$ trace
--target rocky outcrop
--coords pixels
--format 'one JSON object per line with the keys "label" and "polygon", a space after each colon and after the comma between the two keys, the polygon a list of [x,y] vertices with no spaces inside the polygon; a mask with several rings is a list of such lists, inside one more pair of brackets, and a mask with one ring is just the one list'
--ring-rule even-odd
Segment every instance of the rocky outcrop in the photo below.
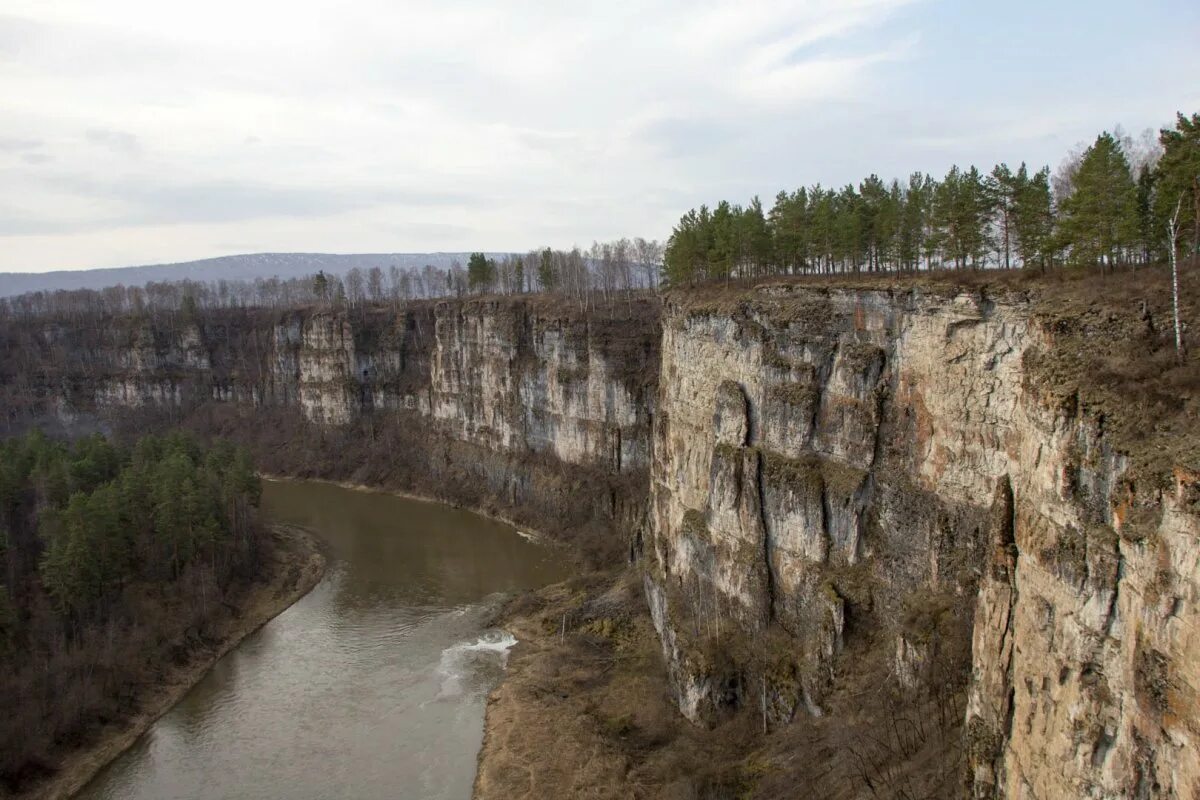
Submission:
{"label": "rocky outcrop", "polygon": [[[1097,429],[1072,423],[1068,414],[1045,417],[1050,424],[1039,457],[1031,441],[1026,452],[1031,468],[1061,457],[1046,486],[1027,476],[1020,484],[1029,497],[1017,502],[1012,539],[996,543],[989,572],[982,583],[975,619],[973,675],[967,721],[975,797],[1194,797],[1200,785],[1200,762],[1197,755],[1197,553],[1200,546],[1196,475],[1177,474],[1175,490],[1162,495],[1156,521],[1134,528],[1121,519],[1126,500],[1108,492],[1120,474],[1120,460],[1101,468],[1108,474],[1091,474],[1077,460],[1102,439]],[[1096,494],[1097,478],[1109,485]]]}
{"label": "rocky outcrop", "polygon": [[[1136,493],[1124,476],[1127,463],[1105,435],[1103,417],[1046,392],[1027,357],[1057,344],[1024,296],[985,297],[964,292],[778,287],[739,297],[677,296],[664,312],[661,372],[646,542],[646,588],[681,710],[696,721],[715,719],[728,705],[759,704],[779,723],[798,713],[818,714],[848,675],[873,663],[885,665],[879,677],[913,693],[953,673],[970,674],[965,731],[970,791],[975,797],[1192,797],[1200,788],[1196,751],[1196,559],[1200,528],[1194,509],[1195,477],[1180,475],[1174,494]],[[969,635],[970,650],[953,642]]]}
{"label": "rocky outcrop", "polygon": [[[639,333],[635,322],[632,330],[618,331],[618,320],[574,320],[567,316],[530,316],[525,308],[502,302],[483,302],[437,314],[430,391],[430,414],[446,426],[455,437],[504,451],[523,450],[548,453],[569,464],[598,464],[615,473],[644,470],[648,463],[649,423],[653,408],[647,388],[653,389],[657,368],[657,324],[652,324]],[[636,341],[631,349],[626,336]]]}
{"label": "rocky outcrop", "polygon": [[[983,321],[978,302],[861,292],[807,292],[762,295],[754,303],[707,307],[688,298],[669,306],[664,319],[663,360],[650,495],[648,576],[661,609],[658,615],[685,713],[699,720],[739,701],[738,684],[766,684],[779,722],[802,710],[820,714],[850,615],[858,625],[885,628],[898,648],[908,605],[931,593],[957,595],[968,608],[976,585],[968,567],[981,548],[980,525],[962,528],[982,514],[975,491],[987,497],[1004,464],[985,475],[961,465],[966,458],[982,462],[994,456],[980,436],[964,436],[950,413],[963,417],[995,403],[985,393],[1004,385],[1020,355],[996,342],[1013,336],[1020,319]],[[923,399],[962,377],[950,374],[941,348],[948,325],[997,356],[973,409],[954,405],[961,392]],[[714,662],[709,650],[735,651],[716,631],[721,623],[750,635],[744,664]],[[774,626],[784,631],[786,653],[759,653],[753,642],[778,641],[761,633]],[[704,696],[694,687],[704,683],[721,688]],[[977,367],[975,355],[958,372]]]}

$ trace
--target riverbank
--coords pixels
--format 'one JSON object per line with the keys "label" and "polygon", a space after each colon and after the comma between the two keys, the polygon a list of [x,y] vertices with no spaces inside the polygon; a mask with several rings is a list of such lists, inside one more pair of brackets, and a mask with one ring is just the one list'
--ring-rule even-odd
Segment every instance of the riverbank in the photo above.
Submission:
{"label": "riverbank", "polygon": [[[604,690],[596,682],[615,665],[614,653],[586,652],[578,638],[573,612],[597,595],[606,581],[603,576],[573,579],[513,600],[497,622],[519,640],[510,652],[504,678],[488,696],[484,732],[473,795],[476,800],[524,799],[579,796],[582,789],[589,797],[610,798],[632,796],[622,787],[627,766],[602,737]],[[639,636],[626,636],[636,654]],[[633,632],[621,624],[613,631]]]}
{"label": "riverbank", "polygon": [[100,770],[135,743],[146,730],[172,707],[226,654],[247,637],[301,598],[319,582],[325,571],[325,558],[315,537],[299,528],[273,525],[271,532],[273,545],[263,571],[266,580],[248,585],[226,606],[231,609],[213,623],[213,635],[209,644],[192,650],[186,663],[165,665],[159,682],[147,690],[139,699],[140,710],[133,716],[100,730],[85,746],[62,754],[57,771],[47,779],[15,796],[16,800],[66,800],[85,786]]}
{"label": "riverbank", "polygon": [[[481,517],[510,526],[521,536],[538,544],[558,547],[570,550],[569,545],[543,531],[517,521],[511,517],[492,508],[475,506],[436,496],[382,486],[330,479],[293,477],[288,475],[260,473],[260,479],[268,481],[298,483],[320,483],[339,487],[351,491],[384,494],[418,502],[438,505],[469,512]],[[572,551],[571,555],[578,555]]]}
{"label": "riverbank", "polygon": [[[582,796],[613,799],[630,797],[627,776],[632,760],[622,748],[661,741],[686,746],[690,729],[671,703],[659,644],[650,621],[636,569],[587,570],[572,543],[519,523],[502,513],[399,489],[338,480],[301,478],[263,473],[262,480],[285,483],[320,483],[351,491],[389,496],[463,510],[511,526],[522,536],[567,552],[579,570],[576,577],[513,597],[488,624],[505,629],[518,638],[500,682],[489,695],[485,714],[483,743],[479,752],[473,795],[484,800]],[[634,725],[639,733],[628,737]]]}
{"label": "riverbank", "polygon": [[585,574],[512,600],[498,621],[519,640],[510,653],[505,678],[489,695],[474,794],[475,800],[535,800],[546,797],[583,797],[608,799],[715,796],[735,796],[751,782],[744,757],[757,732],[751,714],[727,721],[717,732],[689,725],[673,705],[659,643],[649,618],[637,569]]}
{"label": "riverbank", "polygon": [[[510,526],[523,536],[566,551],[582,570],[579,576],[512,598],[491,623],[513,634],[518,642],[510,652],[503,678],[489,695],[473,793],[476,800],[539,799],[546,797],[630,798],[629,770],[636,759],[622,750],[669,742],[686,751],[693,746],[693,731],[671,703],[660,646],[650,621],[636,569],[596,571],[583,570],[581,554],[570,542],[518,522],[498,511],[386,486],[262,473],[263,480],[292,483],[321,483],[356,492],[375,493],[460,509]],[[662,778],[653,776],[652,785],[661,786]]]}
{"label": "riverbank", "polygon": [[757,781],[758,763],[745,761],[750,747],[760,742],[757,716],[746,713],[713,731],[692,726],[679,713],[671,697],[660,644],[650,619],[639,572],[635,567],[587,570],[570,542],[519,524],[499,513],[384,486],[263,474],[262,479],[287,483],[321,483],[356,492],[379,494],[461,509],[511,526],[522,534],[567,551],[577,563],[578,575],[562,582],[514,596],[488,624],[508,630],[518,641],[509,654],[504,675],[488,696],[473,791],[476,800],[539,800],[545,797],[631,798],[692,797],[748,788]]}

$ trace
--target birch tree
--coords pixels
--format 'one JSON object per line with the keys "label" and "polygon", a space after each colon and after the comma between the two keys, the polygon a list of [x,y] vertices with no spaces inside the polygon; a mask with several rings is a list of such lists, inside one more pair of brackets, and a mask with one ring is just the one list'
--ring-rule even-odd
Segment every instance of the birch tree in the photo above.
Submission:
{"label": "birch tree", "polygon": [[1172,301],[1176,356],[1178,361],[1182,363],[1184,355],[1179,307],[1179,293],[1177,244],[1180,232],[1179,227],[1180,210],[1183,203],[1183,198],[1181,195],[1168,222],[1168,246],[1172,276]]}

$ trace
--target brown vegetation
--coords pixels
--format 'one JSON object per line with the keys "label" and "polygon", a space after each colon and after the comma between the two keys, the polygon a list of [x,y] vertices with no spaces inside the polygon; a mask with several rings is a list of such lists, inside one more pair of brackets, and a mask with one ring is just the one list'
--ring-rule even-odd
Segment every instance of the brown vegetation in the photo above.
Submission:
{"label": "brown vegetation", "polygon": [[0,703],[8,712],[0,721],[0,788],[18,792],[58,771],[64,756],[89,748],[103,729],[121,730],[140,713],[166,677],[223,645],[241,612],[237,604],[254,599],[259,582],[282,580],[274,571],[294,567],[283,554],[296,550],[277,535],[271,538],[255,518],[260,486],[247,454],[224,443],[205,450],[187,436],[141,437],[131,448],[91,435],[68,445],[37,432],[0,443]]}
{"label": "brown vegetation", "polygon": [[[873,648],[852,648],[842,655],[856,677],[834,696],[826,717],[802,715],[790,724],[774,725],[765,733],[759,708],[745,707],[717,720],[711,728],[692,725],[678,713],[663,666],[660,643],[651,625],[636,570],[589,574],[512,601],[503,621],[521,640],[511,655],[506,681],[491,695],[476,791],[480,800],[586,796],[594,798],[667,798],[686,800],[789,799],[804,796],[838,799],[870,797],[912,800],[961,796],[961,739],[965,674],[932,674],[961,657],[961,647],[970,645],[959,631],[947,639],[958,651],[927,662],[932,692],[903,692],[887,676],[887,663],[862,660]],[[941,625],[944,620],[935,610],[912,609],[912,625]]]}

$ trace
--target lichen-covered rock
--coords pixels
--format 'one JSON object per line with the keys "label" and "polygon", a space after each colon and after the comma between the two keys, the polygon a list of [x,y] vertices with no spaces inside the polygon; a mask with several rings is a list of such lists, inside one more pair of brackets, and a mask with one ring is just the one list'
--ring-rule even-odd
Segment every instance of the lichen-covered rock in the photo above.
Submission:
{"label": "lichen-covered rock", "polygon": [[[981,318],[982,310],[957,298],[896,297],[890,293],[798,290],[721,312],[691,308],[685,298],[665,311],[655,457],[651,472],[650,536],[654,543],[647,570],[652,583],[704,583],[709,575],[752,574],[766,565],[765,595],[757,605],[746,594],[747,582],[715,581],[705,602],[716,607],[762,608],[755,625],[779,624],[794,640],[790,656],[802,706],[816,711],[833,680],[848,614],[860,625],[895,626],[907,593],[949,579],[970,597],[973,579],[946,565],[978,548],[979,534],[968,532],[951,548],[942,533],[944,519],[960,516],[972,498],[937,494],[937,477],[922,485],[920,469],[940,444],[938,433],[912,421],[915,402],[899,402],[902,391],[912,398],[945,378],[947,369],[937,345],[966,318]],[[713,545],[738,538],[730,527],[738,515],[710,511],[730,507],[729,451],[735,447],[760,453],[756,485],[748,485],[749,473],[741,473],[740,493],[756,497],[759,518],[746,521],[743,541],[762,540],[762,547],[735,551]],[[751,645],[725,662],[732,675],[710,677],[709,686],[768,679],[761,664],[777,660]],[[689,644],[689,630],[668,630],[674,617],[687,619],[695,608],[662,618],[664,638],[680,653],[706,646],[703,640]],[[687,524],[692,509],[709,509],[709,526],[692,529]],[[707,595],[681,593],[684,605]],[[929,401],[950,407],[964,398]],[[990,488],[996,475],[976,481]],[[961,612],[966,627],[970,602]]]}

